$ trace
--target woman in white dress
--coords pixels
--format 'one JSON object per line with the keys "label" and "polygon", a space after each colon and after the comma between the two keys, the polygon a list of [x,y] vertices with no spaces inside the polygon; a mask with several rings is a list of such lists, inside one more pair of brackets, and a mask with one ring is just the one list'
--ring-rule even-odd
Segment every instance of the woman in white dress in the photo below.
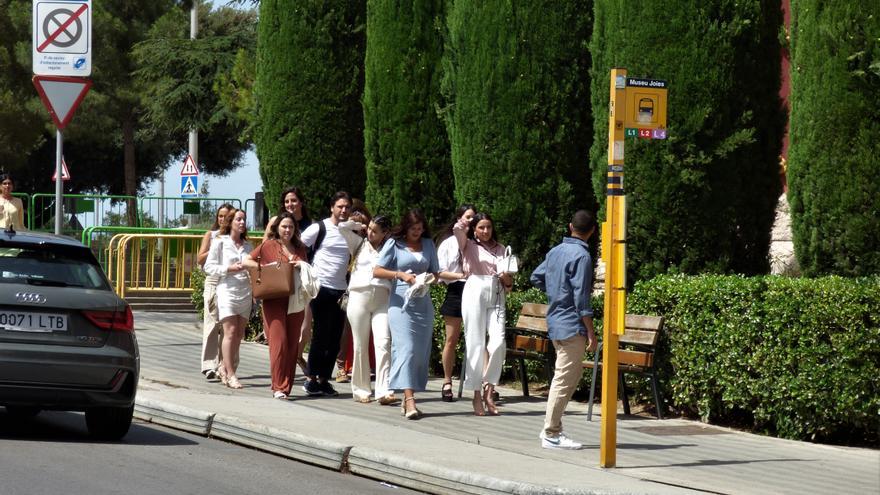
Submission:
{"label": "woman in white dress", "polygon": [[[220,364],[220,347],[223,333],[218,330],[220,326],[216,312],[216,301],[211,304],[214,298],[219,277],[212,275],[206,275],[204,282],[203,297],[203,336],[201,360],[201,372],[209,380],[216,377]],[[198,254],[198,265],[203,268],[208,257],[210,246],[219,233],[221,228],[228,223],[232,213],[235,209],[231,204],[225,203],[218,208],[214,223],[209,231],[203,237]]]}
{"label": "woman in white dress", "polygon": [[243,265],[243,260],[252,251],[252,246],[247,240],[247,231],[244,210],[234,210],[231,222],[223,227],[211,247],[205,266],[206,274],[219,276],[216,292],[217,296],[218,317],[223,327],[222,356],[221,381],[230,388],[237,389],[243,388],[236,375],[240,344],[249,318],[253,302],[248,273]]}

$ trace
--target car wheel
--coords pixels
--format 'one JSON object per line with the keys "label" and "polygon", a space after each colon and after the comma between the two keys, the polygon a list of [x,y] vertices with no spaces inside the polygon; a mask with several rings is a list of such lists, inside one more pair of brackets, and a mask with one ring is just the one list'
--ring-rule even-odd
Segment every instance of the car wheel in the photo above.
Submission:
{"label": "car wheel", "polygon": [[118,440],[125,436],[129,429],[133,418],[134,406],[127,407],[109,407],[93,408],[86,411],[85,416],[87,427],[91,436],[104,440]]}
{"label": "car wheel", "polygon": [[12,418],[22,420],[31,419],[38,415],[41,411],[41,409],[37,407],[31,406],[13,406],[5,406],[8,415]]}

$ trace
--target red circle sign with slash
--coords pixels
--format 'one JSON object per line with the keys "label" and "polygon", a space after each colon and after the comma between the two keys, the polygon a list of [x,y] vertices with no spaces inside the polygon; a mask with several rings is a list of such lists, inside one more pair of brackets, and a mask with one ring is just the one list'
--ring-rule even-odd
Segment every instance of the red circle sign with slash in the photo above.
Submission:
{"label": "red circle sign with slash", "polygon": [[89,4],[81,4],[80,8],[76,11],[50,35],[46,39],[36,50],[41,52],[58,37],[58,36],[66,31],[67,27],[77,20],[77,18],[87,10]]}

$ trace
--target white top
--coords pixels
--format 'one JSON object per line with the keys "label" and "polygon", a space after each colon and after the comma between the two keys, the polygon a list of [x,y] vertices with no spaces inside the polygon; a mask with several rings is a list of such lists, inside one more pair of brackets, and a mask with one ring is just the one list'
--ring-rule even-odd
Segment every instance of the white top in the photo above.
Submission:
{"label": "white top", "polygon": [[[206,273],[205,284],[213,284],[215,287],[219,279],[219,275],[213,275]],[[210,249],[213,245],[215,240],[219,234],[219,229],[210,231],[210,236],[211,240],[209,243],[209,252],[210,254]]]}
{"label": "white top", "polygon": [[379,258],[379,251],[374,248],[368,241],[364,241],[363,246],[357,256],[348,287],[349,290],[361,290],[368,289],[372,287],[382,287],[390,291],[391,287],[391,281],[389,280],[374,278],[373,271]]}
{"label": "white top", "polygon": [[229,266],[244,259],[252,250],[252,246],[249,241],[244,241],[240,249],[235,244],[229,235],[218,235],[211,244],[208,257],[204,267],[205,272],[210,275],[215,275],[219,277],[221,281],[233,282],[229,279],[234,279],[239,282],[249,283],[249,276],[247,270],[243,270],[232,273],[226,273]]}
{"label": "white top", "polygon": [[[438,258],[440,270],[442,272],[463,273],[461,262],[461,257],[457,240],[453,234],[440,243],[438,250]],[[459,280],[451,281],[441,280],[442,283],[447,283],[464,282]]]}
{"label": "white top", "polygon": [[[343,290],[347,288],[346,275],[351,253],[349,242],[343,235],[338,227],[331,222],[329,218],[322,220],[326,229],[326,235],[314,257],[312,265],[315,273],[322,287],[338,290]],[[302,233],[301,240],[308,247],[312,247],[316,242],[319,231],[319,223],[313,223]]]}

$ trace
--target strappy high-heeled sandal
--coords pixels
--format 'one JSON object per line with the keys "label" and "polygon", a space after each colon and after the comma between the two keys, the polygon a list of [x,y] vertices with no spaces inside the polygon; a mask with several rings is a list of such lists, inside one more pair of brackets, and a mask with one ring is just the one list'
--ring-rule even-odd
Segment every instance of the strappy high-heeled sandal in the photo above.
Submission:
{"label": "strappy high-heeled sandal", "polygon": [[453,402],[454,400],[452,381],[443,383],[441,390],[441,397],[443,401],[448,402]]}
{"label": "strappy high-heeled sandal", "polygon": [[230,376],[229,378],[228,376],[226,383],[227,387],[231,388],[232,389],[239,389],[243,388],[243,386],[240,382],[236,376]]}
{"label": "strappy high-heeled sandal", "polygon": [[483,400],[481,394],[476,393],[472,401],[473,409],[473,414],[476,416],[485,416],[486,414],[483,407]]}
{"label": "strappy high-heeled sandal", "polygon": [[482,399],[485,404],[487,415],[494,416],[499,416],[500,414],[494,401],[493,392],[494,394],[494,387],[489,383],[483,383]]}

